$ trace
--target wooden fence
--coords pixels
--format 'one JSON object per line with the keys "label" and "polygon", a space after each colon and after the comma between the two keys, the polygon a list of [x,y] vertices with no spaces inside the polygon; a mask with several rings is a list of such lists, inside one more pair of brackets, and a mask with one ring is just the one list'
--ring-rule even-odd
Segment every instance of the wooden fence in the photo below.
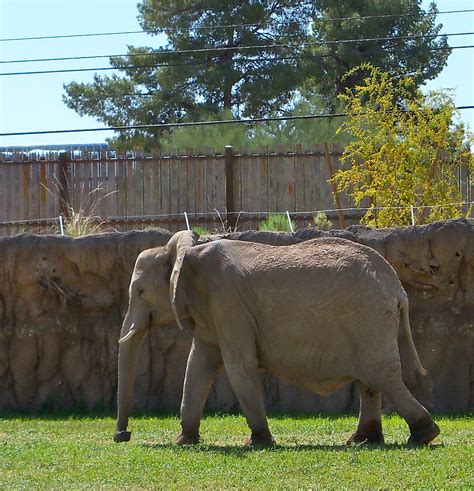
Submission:
{"label": "wooden fence", "polygon": [[[113,151],[86,149],[61,153],[57,151],[0,153],[0,234],[22,231],[47,231],[58,224],[58,216],[82,213],[99,217],[108,223],[109,227],[120,230],[154,225],[176,230],[185,227],[184,212],[188,214],[191,224],[213,228],[221,225],[216,209],[227,225],[242,228],[255,227],[266,212],[291,212],[299,226],[312,218],[310,211],[352,207],[354,203],[343,193],[335,204],[333,189],[326,181],[340,166],[341,149],[335,146],[318,145],[308,150],[297,144],[291,148],[280,147],[273,151],[266,149],[256,152],[228,147],[221,154],[211,149],[201,154],[191,148],[183,152],[174,151],[169,154],[146,155],[136,152],[121,154]],[[361,211],[347,213],[328,213],[338,227],[344,219],[348,224],[361,216]],[[470,188],[467,184],[467,176],[461,177],[464,199],[470,199]]]}
{"label": "wooden fence", "polygon": [[[86,150],[61,153],[52,151],[43,153],[21,152],[0,156],[0,223],[9,227],[36,226],[46,228],[57,222],[57,216],[81,212],[87,215],[95,215],[122,229],[151,223],[176,230],[184,224],[183,212],[187,212],[192,224],[207,225],[219,225],[220,219],[216,211],[230,226],[235,225],[239,211],[247,212],[239,217],[241,226],[253,224],[267,212],[306,212],[317,209],[334,209],[334,201],[328,181],[330,165],[339,168],[340,149],[318,146],[308,151],[297,145],[290,149],[281,147],[275,151],[263,150],[257,153],[243,149],[236,151],[229,146],[221,154],[211,149],[202,154],[190,149],[180,153],[146,155],[135,152],[121,154],[107,150]],[[342,206],[350,206],[351,202],[347,196],[342,196]],[[301,220],[305,219],[304,215],[295,217]]]}

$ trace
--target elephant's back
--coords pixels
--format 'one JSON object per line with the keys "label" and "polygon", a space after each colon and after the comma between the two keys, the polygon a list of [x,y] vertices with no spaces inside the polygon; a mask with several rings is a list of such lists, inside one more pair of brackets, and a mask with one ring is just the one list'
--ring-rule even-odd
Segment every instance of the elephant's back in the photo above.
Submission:
{"label": "elephant's back", "polygon": [[220,248],[225,256],[232,259],[232,263],[240,272],[244,272],[246,277],[255,281],[277,281],[280,276],[282,282],[289,283],[307,278],[312,282],[320,280],[325,282],[327,287],[332,280],[339,287],[340,283],[361,281],[367,286],[377,284],[379,289],[382,283],[392,287],[390,293],[401,288],[397,274],[389,263],[375,250],[367,246],[343,238],[317,238],[311,240],[292,245],[278,246],[256,243],[225,240],[221,241]]}

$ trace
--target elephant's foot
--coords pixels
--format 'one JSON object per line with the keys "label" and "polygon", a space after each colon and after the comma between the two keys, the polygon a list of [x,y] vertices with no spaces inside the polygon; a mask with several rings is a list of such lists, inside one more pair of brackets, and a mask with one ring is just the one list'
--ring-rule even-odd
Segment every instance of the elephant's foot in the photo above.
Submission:
{"label": "elephant's foot", "polygon": [[425,445],[431,442],[435,438],[440,434],[440,430],[437,424],[429,417],[425,417],[410,425],[409,425],[411,434],[409,439],[407,443],[411,445]]}
{"label": "elephant's foot", "polygon": [[190,433],[186,433],[182,431],[182,432],[178,434],[174,442],[178,445],[190,445],[199,443],[200,439],[200,436],[198,432]]}
{"label": "elephant's foot", "polygon": [[131,432],[127,431],[116,431],[114,435],[114,441],[117,443],[122,442],[126,442],[130,441],[131,437]]}
{"label": "elephant's foot", "polygon": [[376,444],[380,445],[384,444],[384,439],[382,431],[382,427],[381,422],[376,420],[372,420],[365,423],[357,428],[356,432],[350,437],[346,443],[348,445],[365,443],[370,444]]}
{"label": "elephant's foot", "polygon": [[269,430],[265,428],[265,430],[256,431],[252,431],[251,436],[245,443],[246,446],[261,447],[270,447],[275,445],[275,441],[272,436]]}

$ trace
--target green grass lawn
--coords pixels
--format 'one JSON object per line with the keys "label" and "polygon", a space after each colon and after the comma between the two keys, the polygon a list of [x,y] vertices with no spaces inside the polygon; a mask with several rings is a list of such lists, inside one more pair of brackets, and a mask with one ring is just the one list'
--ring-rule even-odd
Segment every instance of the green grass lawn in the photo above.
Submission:
{"label": "green grass lawn", "polygon": [[343,444],[356,426],[356,417],[298,416],[270,416],[270,426],[278,444],[274,448],[259,450],[242,447],[248,432],[243,416],[207,416],[202,423],[202,443],[193,447],[177,447],[172,442],[180,426],[176,416],[139,417],[131,418],[132,442],[116,444],[112,441],[114,418],[107,416],[39,416],[3,415],[0,420],[0,489],[25,488],[31,489],[126,488],[207,488],[211,489],[246,488],[284,489],[291,488],[376,488],[380,489],[423,488],[437,489],[455,487],[468,489],[474,487],[474,417],[437,417],[442,433],[432,446],[420,448],[407,447],[408,428],[399,417],[384,417],[385,447],[360,446],[347,448]]}

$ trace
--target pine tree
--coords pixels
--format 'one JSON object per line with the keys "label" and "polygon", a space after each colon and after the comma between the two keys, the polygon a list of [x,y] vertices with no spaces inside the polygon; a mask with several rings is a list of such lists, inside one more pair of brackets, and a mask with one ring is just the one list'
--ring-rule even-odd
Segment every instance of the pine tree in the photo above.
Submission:
{"label": "pine tree", "polygon": [[[139,20],[142,28],[155,34],[166,32],[168,43],[165,48],[130,47],[127,56],[113,57],[109,60],[123,75],[95,76],[92,83],[71,83],[65,86],[64,100],[67,106],[82,115],[89,115],[110,126],[158,124],[176,121],[195,121],[213,115],[218,118],[230,113],[236,118],[288,113],[301,106],[302,95],[324,96],[323,109],[334,107],[335,96],[347,86],[358,82],[350,78],[343,81],[344,73],[364,60],[395,73],[421,69],[415,78],[418,85],[442,70],[449,52],[445,39],[424,38],[414,41],[366,44],[319,45],[315,43],[340,39],[421,34],[437,35],[441,26],[435,24],[434,16],[424,16],[418,0],[374,0],[361,2],[357,0],[277,1],[268,2],[245,0],[237,2],[209,0],[200,2],[188,1],[143,0],[139,5]],[[119,139],[127,145],[159,146],[163,130],[121,132]],[[360,16],[378,14],[382,12],[396,15],[386,19],[362,20]],[[352,16],[355,20],[336,21],[331,18]],[[191,53],[187,50],[206,50]],[[432,5],[429,12],[437,12]],[[167,53],[170,49],[181,53]],[[411,16],[398,16],[407,13]]]}

